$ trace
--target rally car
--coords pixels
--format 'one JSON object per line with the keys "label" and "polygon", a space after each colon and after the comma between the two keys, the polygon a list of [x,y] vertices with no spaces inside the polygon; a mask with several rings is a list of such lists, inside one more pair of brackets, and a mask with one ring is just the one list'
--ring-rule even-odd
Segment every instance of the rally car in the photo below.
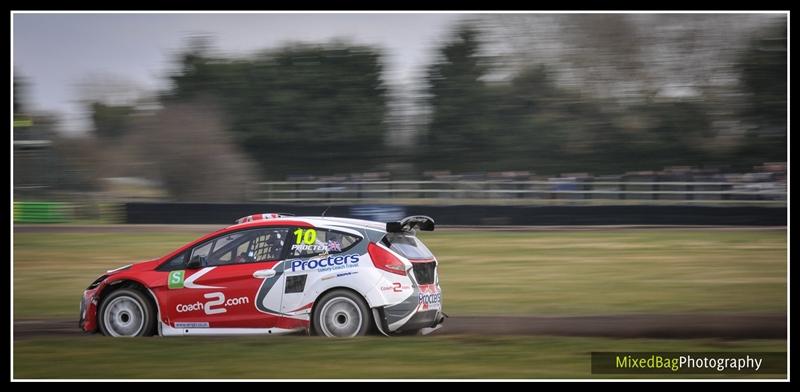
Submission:
{"label": "rally car", "polygon": [[268,213],[251,215],[237,220],[236,224],[204,236],[160,258],[111,270],[99,277],[84,291],[80,307],[80,328],[87,332],[98,332],[113,337],[194,335],[307,333],[332,337],[352,337],[374,332],[386,335],[405,334],[427,334],[440,327],[444,319],[436,258],[416,236],[417,231],[433,231],[435,222],[427,216],[413,216],[394,222],[382,223],[356,219],[325,217],[296,217],[283,214]]}

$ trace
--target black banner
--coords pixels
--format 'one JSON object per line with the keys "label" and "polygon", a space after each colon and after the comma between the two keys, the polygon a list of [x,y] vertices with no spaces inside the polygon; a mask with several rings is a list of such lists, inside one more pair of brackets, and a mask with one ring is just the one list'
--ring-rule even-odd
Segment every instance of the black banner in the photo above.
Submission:
{"label": "black banner", "polygon": [[252,214],[272,212],[289,213],[299,216],[319,216],[324,212],[326,216],[355,218],[382,221],[396,220],[408,215],[424,215],[432,217],[437,225],[529,225],[533,226],[572,225],[732,225],[785,226],[787,222],[787,211],[785,207],[725,207],[691,206],[500,206],[474,205],[442,206],[362,205],[341,205],[337,206],[289,204],[236,204],[214,203],[140,203],[125,203],[125,223],[142,224],[233,224],[236,219]]}

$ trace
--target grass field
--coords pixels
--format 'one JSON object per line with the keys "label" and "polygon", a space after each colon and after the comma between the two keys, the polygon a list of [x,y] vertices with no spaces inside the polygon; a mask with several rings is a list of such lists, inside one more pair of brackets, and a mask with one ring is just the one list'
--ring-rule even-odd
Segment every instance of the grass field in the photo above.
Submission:
{"label": "grass field", "polygon": [[[786,312],[787,240],[785,230],[701,230],[648,229],[632,230],[534,232],[472,232],[438,231],[420,235],[439,259],[445,311],[452,315],[506,314],[532,314],[536,315],[698,312]],[[132,262],[158,257],[199,236],[198,232],[152,233],[105,233],[100,230],[94,233],[15,233],[14,238],[14,318],[54,318],[77,317],[80,293],[89,283],[106,270]]]}
{"label": "grass field", "polygon": [[[440,260],[445,310],[452,315],[543,315],[699,312],[786,312],[787,239],[785,230],[648,230],[525,232],[476,232],[438,231],[420,235]],[[110,339],[98,336],[36,337],[13,341],[14,378],[384,378],[395,379],[422,378],[730,378],[738,375],[592,375],[589,369],[591,351],[786,351],[786,340],[690,340],[619,339],[537,336],[439,336],[334,340],[295,336],[267,337]],[[158,257],[201,235],[197,232],[119,233],[99,230],[91,233],[18,233],[14,235],[14,318],[76,318],[81,291],[103,271],[128,263]],[[757,377],[782,378],[786,375],[761,375]]]}
{"label": "grass field", "polygon": [[[784,340],[750,341],[685,340],[622,340],[591,338],[445,336],[431,337],[382,338],[378,337],[344,340],[291,336],[277,337],[112,339],[87,337],[67,339],[47,339],[15,341],[14,374],[15,378],[177,378],[318,379],[369,378],[376,379],[441,378],[450,379],[477,378],[738,378],[742,375],[661,375],[600,375],[591,373],[590,352],[598,351],[786,351]],[[783,378],[787,376],[762,374],[746,378]]]}

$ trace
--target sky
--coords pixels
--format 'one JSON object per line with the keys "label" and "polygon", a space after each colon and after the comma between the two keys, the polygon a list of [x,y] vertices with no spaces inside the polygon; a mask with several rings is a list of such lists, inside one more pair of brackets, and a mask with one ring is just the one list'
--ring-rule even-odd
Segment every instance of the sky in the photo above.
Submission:
{"label": "sky", "polygon": [[279,46],[289,41],[320,42],[343,38],[355,43],[375,45],[384,50],[387,81],[400,84],[412,79],[432,59],[438,44],[447,37],[448,31],[464,14],[346,14],[338,13],[270,14],[258,13],[236,14],[13,14],[13,69],[28,80],[29,102],[34,109],[57,112],[62,115],[64,132],[76,133],[88,126],[78,99],[86,92],[79,87],[87,81],[96,83],[115,82],[132,89],[154,90],[166,86],[166,78],[174,54],[184,46],[186,37],[200,34],[214,37],[214,44],[221,51],[234,54],[246,54],[257,50]]}

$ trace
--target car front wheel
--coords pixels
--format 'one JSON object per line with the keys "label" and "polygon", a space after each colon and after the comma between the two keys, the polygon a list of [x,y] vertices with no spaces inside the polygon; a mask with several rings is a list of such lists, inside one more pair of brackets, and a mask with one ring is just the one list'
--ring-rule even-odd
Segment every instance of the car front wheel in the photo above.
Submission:
{"label": "car front wheel", "polygon": [[366,303],[359,295],[347,290],[337,290],[324,295],[315,308],[313,316],[313,330],[316,335],[331,337],[344,337],[365,336],[370,329],[372,321],[371,313]]}
{"label": "car front wheel", "polygon": [[108,295],[102,302],[98,317],[98,323],[101,331],[105,336],[120,337],[148,336],[153,334],[155,322],[155,314],[152,303],[139,291],[130,289],[119,289]]}

